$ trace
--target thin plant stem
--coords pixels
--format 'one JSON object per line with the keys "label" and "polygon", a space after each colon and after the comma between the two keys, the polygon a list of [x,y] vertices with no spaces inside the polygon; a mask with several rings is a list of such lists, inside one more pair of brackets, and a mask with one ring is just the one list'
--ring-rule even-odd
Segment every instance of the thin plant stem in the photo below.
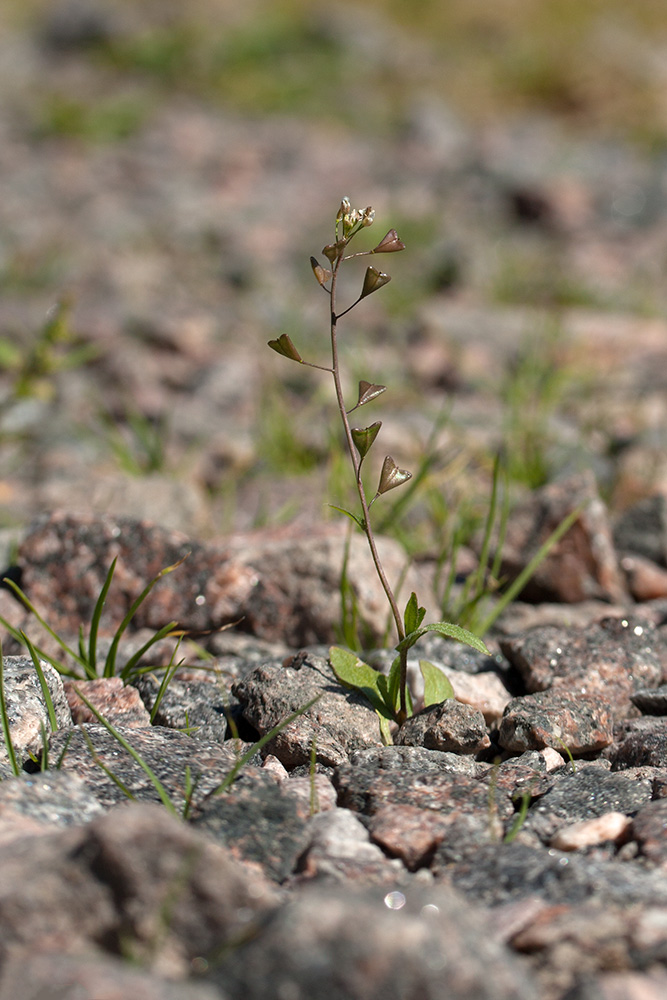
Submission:
{"label": "thin plant stem", "polygon": [[[338,406],[355,475],[356,486],[362,510],[362,526],[367,539],[376,572],[391,608],[399,643],[406,637],[402,620],[394,594],[381,562],[370,520],[369,507],[361,475],[362,458],[356,451],[342,389],[338,355],[336,299],[338,272],[343,258],[339,256],[333,268],[330,291],[331,307],[330,331],[332,362],[332,373]],[[399,719],[403,722],[407,717],[406,687],[407,673],[407,651],[400,651],[400,702]]]}

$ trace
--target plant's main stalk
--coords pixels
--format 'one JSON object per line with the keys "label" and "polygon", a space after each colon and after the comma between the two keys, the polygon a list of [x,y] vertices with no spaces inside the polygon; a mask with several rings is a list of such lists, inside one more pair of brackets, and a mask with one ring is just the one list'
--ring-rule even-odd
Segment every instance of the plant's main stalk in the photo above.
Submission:
{"label": "plant's main stalk", "polygon": [[[336,302],[337,282],[340,265],[345,258],[340,255],[333,266],[330,289],[331,306],[330,315],[330,332],[332,363],[332,373],[338,407],[355,476],[356,486],[362,512],[360,523],[367,540],[377,575],[389,603],[399,643],[406,637],[401,616],[394,593],[385,573],[378,551],[371,523],[369,505],[366,495],[361,474],[363,457],[357,450],[352,433],[342,388],[338,352],[337,325],[339,317],[336,311]],[[401,711],[407,719],[407,707],[405,703],[405,684],[401,683]],[[402,673],[407,674],[407,653],[401,653],[401,659]],[[361,253],[353,256],[365,255]]]}
{"label": "plant's main stalk", "polygon": [[[363,210],[352,209],[348,198],[342,200],[336,219],[334,242],[324,247],[322,252],[331,266],[325,269],[313,256],[310,261],[315,278],[330,298],[331,368],[305,361],[287,334],[270,341],[268,347],[294,362],[330,372],[333,378],[337,403],[353,470],[361,509],[360,515],[341,508],[335,508],[353,519],[366,536],[377,575],[387,599],[396,628],[396,657],[386,678],[358,660],[353,653],[334,647],[329,651],[332,667],[340,682],[364,692],[380,715],[382,736],[386,743],[391,743],[389,720],[402,724],[412,711],[407,682],[407,652],[425,632],[435,631],[488,653],[482,641],[457,625],[441,622],[422,625],[426,609],[419,606],[416,595],[412,593],[402,617],[380,558],[370,518],[370,507],[382,495],[408,481],[412,474],[398,467],[391,456],[385,456],[375,495],[368,501],[362,478],[362,465],[380,430],[381,422],[377,421],[366,427],[352,427],[348,415],[386,391],[385,386],[365,381],[360,382],[357,403],[347,410],[342,387],[338,347],[338,322],[362,300],[388,283],[391,276],[372,266],[367,267],[359,295],[346,309],[337,312],[337,297],[339,273],[343,262],[359,257],[400,251],[406,248],[395,231],[390,229],[374,249],[347,254],[348,245],[356,234],[373,223],[375,213],[370,206]],[[420,668],[425,678],[425,691],[430,693],[431,703],[451,696],[451,685],[447,686],[440,671],[425,661],[420,661]]]}

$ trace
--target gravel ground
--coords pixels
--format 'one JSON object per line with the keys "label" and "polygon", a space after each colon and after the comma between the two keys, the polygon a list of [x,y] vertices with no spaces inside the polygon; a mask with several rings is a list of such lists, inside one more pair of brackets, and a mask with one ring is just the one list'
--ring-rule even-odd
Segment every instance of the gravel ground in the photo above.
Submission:
{"label": "gravel ground", "polygon": [[[434,46],[357,8],[307,17],[305,37],[316,57],[305,89],[265,39],[249,75],[240,57],[217,91],[178,46],[201,45],[170,4],[126,5],[81,0],[3,13],[0,37],[0,493],[5,561],[50,621],[75,644],[114,556],[120,557],[100,629],[101,652],[141,586],[167,564],[191,554],[156,590],[127,634],[125,660],[156,629],[175,619],[198,638],[152,721],[159,681],[153,671],[126,688],[115,678],[90,683],[87,696],[158,776],[163,794],[81,700],[83,684],[46,674],[59,716],[46,753],[44,696],[29,659],[7,657],[4,685],[22,774],[4,759],[0,796],[0,997],[86,996],[224,1000],[425,996],[434,1000],[653,1000],[664,995],[667,897],[665,698],[667,567],[666,361],[667,183],[662,149],[534,107],[474,120],[433,87]],[[474,525],[488,502],[493,455],[502,453],[518,506],[509,524],[504,572],[518,573],[543,535],[584,497],[589,504],[566,541],[543,565],[526,602],[508,609],[490,638],[492,657],[424,641],[425,652],[450,676],[457,697],[411,719],[385,748],[371,707],[336,684],[326,656],[340,619],[339,573],[344,536],[326,503],[347,503],[349,488],[337,465],[332,393],[320,373],[289,367],[265,342],[287,332],[307,358],[327,358],[326,306],[307,261],[332,239],[332,220],[343,195],[376,209],[378,238],[395,226],[408,250],[389,259],[393,282],[354,313],[342,340],[347,377],[388,384],[373,413],[383,421],[382,443],[401,466],[418,470],[425,450],[431,454],[427,478],[393,533],[418,558],[407,583],[435,605],[433,573],[457,522]],[[349,568],[367,635],[379,646],[385,622],[366,562],[356,552]],[[192,17],[223,41],[244,21],[242,14],[202,0]],[[131,48],[133,38],[177,24],[171,57]],[[253,756],[253,743],[317,692],[322,700]],[[18,628],[35,624],[5,589],[0,591],[0,613]],[[213,794],[244,749],[251,757],[229,794]],[[631,64],[657,73],[657,51],[637,46]],[[406,563],[399,541],[382,539],[395,577]],[[279,68],[268,112],[261,65]],[[373,663],[382,670],[390,653],[375,649]],[[155,668],[171,655],[155,648]]]}

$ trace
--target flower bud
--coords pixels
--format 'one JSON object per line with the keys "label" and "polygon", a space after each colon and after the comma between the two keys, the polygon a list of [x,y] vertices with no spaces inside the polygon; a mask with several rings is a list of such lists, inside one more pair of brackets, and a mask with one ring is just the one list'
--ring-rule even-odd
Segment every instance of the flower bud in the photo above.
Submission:
{"label": "flower bud", "polygon": [[352,209],[343,216],[343,234],[344,238],[352,235],[359,227],[362,223],[363,219],[363,213],[358,209]]}
{"label": "flower bud", "polygon": [[405,245],[399,238],[395,229],[390,229],[380,242],[371,252],[372,253],[398,252],[405,249]]}
{"label": "flower bud", "polygon": [[365,297],[387,284],[391,279],[389,275],[380,271],[370,265],[366,271],[360,299]]}
{"label": "flower bud", "polygon": [[337,222],[341,220],[344,216],[350,212],[351,206],[350,200],[348,197],[344,197],[341,202],[336,219]]}
{"label": "flower bud", "polygon": [[368,227],[372,225],[374,221],[375,215],[375,210],[369,205],[364,211],[362,215],[362,224],[364,227]]}

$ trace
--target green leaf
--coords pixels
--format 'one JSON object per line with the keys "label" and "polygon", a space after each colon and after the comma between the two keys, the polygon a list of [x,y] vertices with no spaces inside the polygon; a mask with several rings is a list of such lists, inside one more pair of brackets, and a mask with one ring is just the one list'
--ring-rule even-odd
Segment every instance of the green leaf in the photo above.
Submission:
{"label": "green leaf", "polygon": [[427,706],[438,704],[449,699],[454,698],[454,691],[450,681],[440,669],[428,661],[420,659],[419,664],[421,673],[424,680],[424,705]]}
{"label": "green leaf", "polygon": [[419,606],[416,593],[412,592],[410,598],[407,603],[404,614],[404,622],[406,635],[413,632],[420,626],[426,613],[426,609]]}
{"label": "green leaf", "polygon": [[390,727],[390,720],[383,716],[378,715],[382,740],[384,745],[387,746],[393,745]]}
{"label": "green leaf", "polygon": [[420,637],[430,631],[434,631],[454,640],[469,646],[487,655],[491,655],[485,644],[480,638],[464,628],[453,623],[437,622],[422,627],[409,633],[395,648],[399,651],[410,649],[416,643]]}
{"label": "green leaf", "polygon": [[386,718],[394,715],[385,703],[379,685],[378,680],[381,675],[353,653],[340,647],[330,647],[329,657],[332,668],[337,678],[341,683],[358,691],[364,695],[378,714]]}
{"label": "green leaf", "polygon": [[382,674],[378,674],[377,685],[381,696],[387,709],[393,714],[395,710],[395,706],[391,692],[389,688],[388,679],[386,675]]}
{"label": "green leaf", "polygon": [[362,460],[370,449],[381,427],[381,421],[378,421],[365,428],[351,428],[351,433],[353,440]]}
{"label": "green leaf", "polygon": [[388,689],[392,705],[395,711],[399,710],[400,702],[400,692],[399,688],[400,684],[401,658],[398,656],[394,658],[388,677]]}
{"label": "green leaf", "polygon": [[279,338],[268,341],[268,346],[277,353],[299,363],[303,363],[303,359],[287,334],[282,334]]}

